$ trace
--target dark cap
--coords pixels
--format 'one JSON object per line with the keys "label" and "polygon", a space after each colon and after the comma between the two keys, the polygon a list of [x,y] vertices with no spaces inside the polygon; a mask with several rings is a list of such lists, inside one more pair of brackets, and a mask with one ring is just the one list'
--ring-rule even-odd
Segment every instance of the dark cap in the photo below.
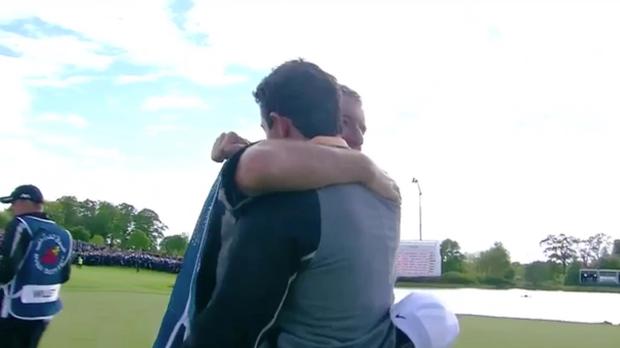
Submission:
{"label": "dark cap", "polygon": [[44,202],[42,193],[36,186],[32,185],[23,185],[18,187],[12,192],[10,196],[2,197],[0,198],[0,202],[7,204],[12,203],[18,200],[27,200],[31,201],[35,203],[42,203]]}

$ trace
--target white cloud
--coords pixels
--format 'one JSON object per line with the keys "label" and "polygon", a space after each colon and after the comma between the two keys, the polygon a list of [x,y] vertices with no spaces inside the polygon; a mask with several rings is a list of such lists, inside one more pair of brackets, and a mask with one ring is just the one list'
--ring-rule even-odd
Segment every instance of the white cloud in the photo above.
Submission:
{"label": "white cloud", "polygon": [[74,153],[80,156],[82,160],[93,161],[98,162],[101,160],[109,160],[117,162],[121,162],[126,160],[126,156],[119,150],[114,148],[110,148],[94,146],[86,145],[74,149]]}
{"label": "white cloud", "polygon": [[[226,73],[227,62],[218,52],[204,45],[195,44],[171,21],[170,2],[166,0],[138,0],[129,2],[118,0],[111,0],[104,3],[93,0],[74,1],[70,0],[59,0],[51,4],[25,0],[3,8],[0,20],[8,20],[22,17],[37,17],[44,21],[78,32],[88,40],[113,48],[121,52],[117,58],[133,64],[151,66],[201,84],[228,84],[242,81],[245,77]],[[66,54],[61,51],[59,55],[64,59]],[[83,57],[84,52],[73,52]]]}
{"label": "white cloud", "polygon": [[46,113],[39,116],[37,120],[44,122],[50,122],[61,123],[69,125],[78,128],[84,128],[88,126],[88,121],[84,117],[74,114],[64,114],[50,113]]}
{"label": "white cloud", "polygon": [[14,58],[20,66],[20,71],[26,76],[35,78],[50,77],[59,77],[66,67],[77,67],[85,69],[89,69],[102,70],[106,68],[113,62],[115,58],[97,53],[104,48],[100,44],[84,41],[72,36],[59,36],[43,38],[33,38],[22,36],[8,32],[0,31],[0,44],[1,44],[15,51],[20,57]]}
{"label": "white cloud", "polygon": [[[27,1],[5,3],[0,19],[34,16],[79,32],[93,42],[70,39],[43,42],[0,35],[1,42],[24,45],[22,60],[0,57],[1,89],[9,94],[8,113],[0,113],[2,128],[22,129],[31,105],[23,78],[58,77],[67,64],[103,70],[115,59],[157,68],[153,75],[118,77],[119,84],[158,78],[158,73],[182,76],[202,84],[226,84],[244,79],[226,72],[230,66],[267,70],[287,59],[305,57],[316,62],[362,94],[370,126],[365,150],[400,181],[404,196],[403,238],[417,237],[417,193],[410,181],[412,176],[419,178],[423,189],[424,236],[429,239],[454,238],[468,251],[480,250],[501,239],[520,261],[541,257],[537,243],[545,234],[565,232],[581,236],[597,232],[618,233],[620,222],[616,217],[620,207],[620,168],[615,160],[620,143],[620,106],[615,102],[620,92],[620,47],[614,44],[620,34],[620,23],[616,19],[620,4],[586,1],[565,3],[551,2],[438,3],[393,1],[383,2],[244,2],[199,1],[189,13],[186,29],[207,36],[209,46],[193,43],[170,20],[167,0],[97,1],[64,1],[49,3]],[[85,169],[64,161],[73,172],[63,177],[44,178],[52,191],[135,202],[155,208],[175,231],[190,230],[217,167],[209,165],[174,172],[158,167],[148,170],[119,166],[98,167],[95,162]],[[205,189],[189,199],[198,206],[192,214],[168,201],[175,193],[160,185],[163,179],[184,185],[198,181]],[[176,108],[205,108],[204,100],[176,96],[145,101],[145,110]],[[117,47],[120,53],[113,58],[99,55],[103,46]],[[247,131],[259,136],[258,120],[247,119]],[[174,128],[165,122],[151,130],[156,132]]]}
{"label": "white cloud", "polygon": [[31,98],[17,69],[14,59],[4,57],[0,55],[0,83],[0,92],[4,101],[0,115],[0,134],[5,133],[14,133],[23,131],[25,119],[24,115],[30,112]]}
{"label": "white cloud", "polygon": [[[0,192],[9,192],[17,186],[26,183],[32,183],[40,187],[46,199],[53,200],[67,194],[74,195],[81,199],[105,200],[116,203],[126,202],[135,205],[138,209],[148,207],[159,213],[163,221],[169,225],[171,233],[192,232],[195,222],[212,182],[217,174],[218,166],[206,162],[184,167],[166,168],[138,168],[131,162],[117,161],[110,158],[117,156],[107,150],[86,151],[83,155],[94,156],[91,160],[77,159],[57,151],[48,151],[24,139],[9,141],[0,139],[3,145],[0,149],[1,157],[8,163],[19,163],[20,171],[12,171],[4,172],[0,184]],[[195,194],[183,198],[183,205],[173,198],[177,196],[179,192],[191,192]],[[42,175],[41,168],[56,168]],[[3,151],[4,145],[20,151]],[[23,161],[24,157],[38,161]]]}
{"label": "white cloud", "polygon": [[133,75],[122,75],[116,78],[116,83],[123,85],[124,84],[128,84],[146,82],[152,82],[168,75],[164,73],[151,73],[153,74]]}
{"label": "white cloud", "polygon": [[155,96],[147,98],[142,105],[142,110],[147,111],[156,111],[174,109],[183,109],[204,110],[208,110],[208,105],[202,98],[195,96],[171,95],[165,95],[163,96]]}
{"label": "white cloud", "polygon": [[90,82],[94,80],[94,77],[90,76],[72,76],[65,78],[45,78],[47,77],[28,79],[27,82],[29,86],[40,87],[50,87],[63,88],[76,85]]}
{"label": "white cloud", "polygon": [[[199,1],[188,16],[188,28],[208,35],[213,48],[231,64],[266,70],[286,60],[302,56],[317,63],[362,94],[369,123],[366,151],[399,180],[404,194],[403,217],[403,238],[417,238],[417,192],[410,182],[413,175],[419,178],[423,189],[424,236],[429,239],[456,238],[469,252],[486,248],[496,240],[504,241],[517,259],[525,260],[541,257],[538,241],[547,234],[564,232],[582,236],[601,231],[619,236],[620,224],[614,212],[620,210],[618,177],[620,168],[614,159],[620,146],[617,96],[620,92],[619,46],[612,44],[620,33],[620,23],[616,19],[620,4],[605,2],[468,3],[388,2],[294,2],[264,1],[259,3]],[[244,23],[243,30],[234,23]]]}
{"label": "white cloud", "polygon": [[152,136],[158,136],[164,133],[183,131],[185,128],[177,124],[154,124],[152,125],[148,125],[145,127],[145,131],[147,135]]}

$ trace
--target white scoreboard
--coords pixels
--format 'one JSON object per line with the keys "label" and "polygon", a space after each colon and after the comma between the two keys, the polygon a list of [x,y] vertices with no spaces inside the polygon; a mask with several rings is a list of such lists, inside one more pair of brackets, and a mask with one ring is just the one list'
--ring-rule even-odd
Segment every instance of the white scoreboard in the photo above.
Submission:
{"label": "white scoreboard", "polygon": [[440,241],[406,241],[404,240],[400,242],[396,257],[396,274],[397,278],[404,277],[441,277],[441,266],[442,262],[440,252]]}

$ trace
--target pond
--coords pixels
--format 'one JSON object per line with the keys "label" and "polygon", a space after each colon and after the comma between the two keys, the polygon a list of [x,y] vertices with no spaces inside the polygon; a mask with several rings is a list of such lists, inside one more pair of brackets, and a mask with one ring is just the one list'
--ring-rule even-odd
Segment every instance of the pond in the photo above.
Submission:
{"label": "pond", "polygon": [[606,321],[620,326],[620,294],[615,293],[545,291],[516,289],[502,290],[472,289],[410,289],[396,288],[395,293],[396,302],[412,291],[432,293],[443,301],[446,306],[458,314],[463,314],[515,318],[552,320],[589,323],[601,323]]}

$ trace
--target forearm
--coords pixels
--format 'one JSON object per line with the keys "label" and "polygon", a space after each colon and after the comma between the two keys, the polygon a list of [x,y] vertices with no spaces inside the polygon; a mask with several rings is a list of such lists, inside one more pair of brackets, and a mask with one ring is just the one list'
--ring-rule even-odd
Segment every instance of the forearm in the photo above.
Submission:
{"label": "forearm", "polygon": [[312,144],[300,141],[268,140],[248,148],[241,158],[237,172],[236,179],[239,186],[245,193],[253,195],[264,193],[313,189],[335,184],[356,183],[369,182],[376,173],[376,168],[370,159],[359,152],[351,150]]}

